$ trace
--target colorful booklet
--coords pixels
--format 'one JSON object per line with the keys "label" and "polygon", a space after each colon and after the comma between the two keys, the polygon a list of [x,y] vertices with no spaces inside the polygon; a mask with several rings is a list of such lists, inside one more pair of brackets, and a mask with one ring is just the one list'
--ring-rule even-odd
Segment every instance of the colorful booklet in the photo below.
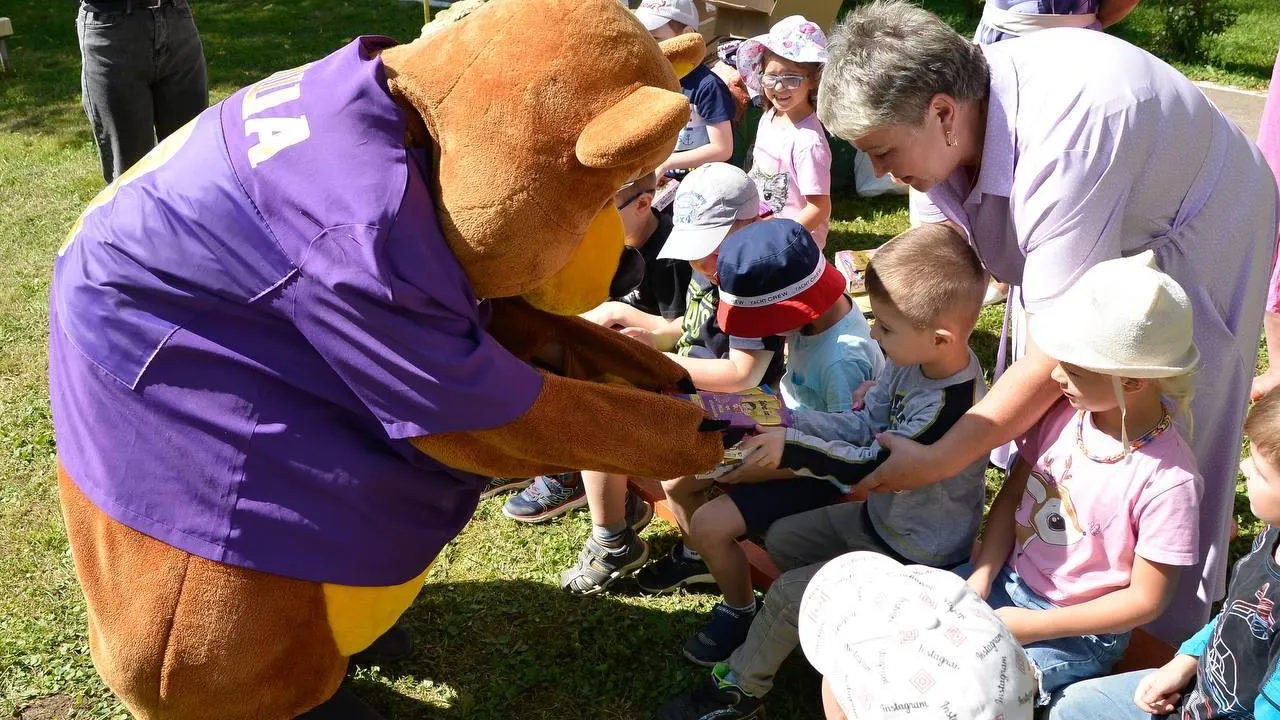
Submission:
{"label": "colorful booklet", "polygon": [[870,304],[866,293],[865,278],[865,272],[871,258],[875,254],[875,249],[868,250],[843,250],[836,253],[833,259],[833,263],[837,269],[846,280],[846,291],[851,295],[861,311],[865,314],[870,314]]}
{"label": "colorful booklet", "polygon": [[674,395],[696,403],[706,411],[713,419],[727,421],[731,430],[740,430],[751,431],[758,425],[767,427],[790,426],[792,418],[790,411],[786,408],[781,399],[766,386],[737,393],[723,393],[700,391],[694,395]]}

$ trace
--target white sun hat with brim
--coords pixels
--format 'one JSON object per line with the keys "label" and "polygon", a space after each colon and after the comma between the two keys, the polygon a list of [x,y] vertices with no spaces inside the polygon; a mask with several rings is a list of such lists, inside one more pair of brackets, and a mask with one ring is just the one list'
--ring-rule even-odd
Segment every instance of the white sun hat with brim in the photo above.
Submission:
{"label": "white sun hat with brim", "polygon": [[727,163],[717,162],[703,165],[691,171],[679,184],[672,205],[672,229],[657,258],[693,261],[709,257],[720,245],[736,221],[758,218],[760,211],[760,198],[757,186],[743,170]]}
{"label": "white sun hat with brim", "polygon": [[654,31],[671,21],[696,29],[700,28],[700,16],[693,0],[644,0],[634,13],[636,17],[640,21],[647,31]]}
{"label": "white sun hat with brim", "polygon": [[830,561],[817,572],[807,586],[800,606],[799,633],[804,655],[825,678],[832,695],[848,720],[1031,720],[1036,699],[1035,668],[1015,638],[987,604],[957,574],[921,565],[904,566],[877,552],[852,552]]}
{"label": "white sun hat with brim", "polygon": [[1121,377],[1152,379],[1175,377],[1192,373],[1198,365],[1199,355],[1193,339],[1193,311],[1187,293],[1173,278],[1157,269],[1152,251],[1146,251],[1138,255],[1101,262],[1088,270],[1043,312],[1032,315],[1029,326],[1032,339],[1049,357],[1093,372]]}
{"label": "white sun hat with brim", "polygon": [[828,58],[826,35],[819,26],[800,15],[793,15],[784,18],[774,25],[767,34],[757,36],[742,42],[737,51],[737,68],[748,88],[757,93],[761,92],[761,76],[763,72],[763,60],[766,50],[793,62],[826,64]]}

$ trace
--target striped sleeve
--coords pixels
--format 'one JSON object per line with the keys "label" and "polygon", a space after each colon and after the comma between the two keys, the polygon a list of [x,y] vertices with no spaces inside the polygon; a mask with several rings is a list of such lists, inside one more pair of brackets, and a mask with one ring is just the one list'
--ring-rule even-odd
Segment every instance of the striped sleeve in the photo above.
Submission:
{"label": "striped sleeve", "polygon": [[[779,466],[807,476],[830,480],[847,489],[858,483],[887,459],[889,453],[874,439],[868,444],[849,443],[840,436],[838,417],[828,415],[825,423],[820,420],[822,414],[809,413],[805,433],[793,427],[787,431],[787,440]],[[914,392],[901,399],[900,410],[890,414],[886,431],[907,437],[923,444],[931,444],[939,439],[972,407],[975,396],[974,379],[939,389]]]}

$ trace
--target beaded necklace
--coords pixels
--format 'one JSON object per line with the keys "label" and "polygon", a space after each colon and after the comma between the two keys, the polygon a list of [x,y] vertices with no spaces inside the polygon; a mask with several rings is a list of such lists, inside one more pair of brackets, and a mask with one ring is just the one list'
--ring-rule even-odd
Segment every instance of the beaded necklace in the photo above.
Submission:
{"label": "beaded necklace", "polygon": [[[1088,458],[1093,461],[1106,464],[1114,464],[1124,459],[1126,454],[1123,450],[1119,453],[1109,456],[1094,456],[1088,449],[1084,440],[1083,429],[1086,416],[1085,411],[1078,411],[1076,421],[1076,440],[1078,449]],[[1162,408],[1162,414],[1158,423],[1143,435],[1130,443],[1129,452],[1136,451],[1163,434],[1172,424],[1171,416],[1166,409]]]}

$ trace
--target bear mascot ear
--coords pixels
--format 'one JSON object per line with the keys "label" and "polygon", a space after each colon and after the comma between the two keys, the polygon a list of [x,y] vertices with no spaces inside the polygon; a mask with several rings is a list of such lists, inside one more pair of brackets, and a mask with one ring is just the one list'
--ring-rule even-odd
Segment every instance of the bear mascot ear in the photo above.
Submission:
{"label": "bear mascot ear", "polygon": [[584,165],[591,168],[604,169],[633,165],[637,157],[645,157],[670,145],[670,138],[684,127],[689,117],[689,106],[683,95],[652,86],[642,86],[615,105],[593,119],[584,129],[576,143],[576,158]]}
{"label": "bear mascot ear", "polygon": [[[670,145],[670,136],[678,134],[688,121],[689,107],[683,95],[652,86],[642,86],[590,122],[580,135],[576,147],[576,157],[584,166],[600,169],[614,168],[634,163],[635,158],[647,156]],[[689,33],[658,43],[679,78],[692,71],[704,57],[705,47],[701,34]]]}
{"label": "bear mascot ear", "polygon": [[686,33],[660,42],[659,45],[664,55],[669,61],[677,76],[682,78],[694,69],[703,59],[705,55],[705,43],[702,36],[698,33]]}

